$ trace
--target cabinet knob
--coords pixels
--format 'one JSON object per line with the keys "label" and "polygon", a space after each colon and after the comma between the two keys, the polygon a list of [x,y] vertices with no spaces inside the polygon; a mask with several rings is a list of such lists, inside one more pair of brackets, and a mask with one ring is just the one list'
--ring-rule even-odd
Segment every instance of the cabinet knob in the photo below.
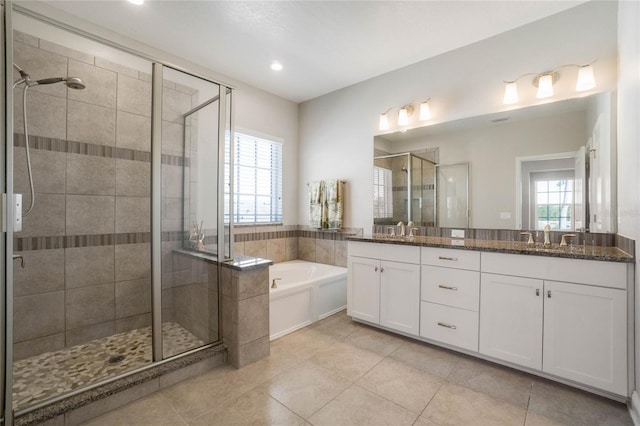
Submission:
{"label": "cabinet knob", "polygon": [[538,289],[536,289],[536,296],[540,296],[540,290]]}
{"label": "cabinet knob", "polygon": [[547,297],[550,298],[551,298],[551,291],[549,291],[551,290],[547,291]]}
{"label": "cabinet knob", "polygon": [[375,273],[376,272],[380,269],[376,266],[375,268],[374,268]]}
{"label": "cabinet knob", "polygon": [[380,269],[381,274],[383,271],[384,273],[384,269],[382,266]]}

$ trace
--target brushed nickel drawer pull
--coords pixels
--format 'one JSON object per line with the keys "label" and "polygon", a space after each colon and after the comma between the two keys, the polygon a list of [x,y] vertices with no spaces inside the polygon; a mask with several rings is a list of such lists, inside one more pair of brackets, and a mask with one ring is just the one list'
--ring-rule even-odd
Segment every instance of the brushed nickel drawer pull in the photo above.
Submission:
{"label": "brushed nickel drawer pull", "polygon": [[458,289],[458,288],[453,286],[443,285],[442,284],[437,287],[448,290],[457,291]]}
{"label": "brushed nickel drawer pull", "polygon": [[451,329],[456,329],[457,327],[455,325],[449,324],[442,322],[438,322],[437,325],[439,325],[439,326]]}
{"label": "brushed nickel drawer pull", "polygon": [[438,258],[439,260],[456,261],[459,259],[452,257],[439,256]]}

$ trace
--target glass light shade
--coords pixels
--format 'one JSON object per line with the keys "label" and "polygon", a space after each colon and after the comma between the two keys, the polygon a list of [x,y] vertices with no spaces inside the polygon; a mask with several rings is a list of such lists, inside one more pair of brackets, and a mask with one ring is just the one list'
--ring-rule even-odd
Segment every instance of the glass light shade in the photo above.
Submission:
{"label": "glass light shade", "polygon": [[578,77],[576,85],[576,91],[582,91],[589,90],[595,87],[595,81],[594,77],[593,68],[591,65],[587,65],[580,68],[579,70]]}
{"label": "glass light shade", "polygon": [[425,121],[431,119],[431,115],[430,108],[428,102],[423,102],[420,105],[419,121]]}
{"label": "glass light shade", "polygon": [[537,98],[545,98],[553,96],[554,92],[553,91],[553,78],[551,74],[546,74],[540,76],[538,80],[538,85]]}
{"label": "glass light shade", "polygon": [[386,114],[381,114],[379,120],[379,130],[387,130],[389,129],[389,125],[388,118]]}
{"label": "glass light shade", "polygon": [[518,102],[519,98],[518,97],[517,84],[515,81],[513,82],[506,83],[505,88],[504,98],[503,99],[503,103],[508,105],[510,104],[514,104]]}
{"label": "glass light shade", "polygon": [[399,110],[398,117],[398,125],[402,126],[408,124],[408,112],[407,108],[402,108]]}

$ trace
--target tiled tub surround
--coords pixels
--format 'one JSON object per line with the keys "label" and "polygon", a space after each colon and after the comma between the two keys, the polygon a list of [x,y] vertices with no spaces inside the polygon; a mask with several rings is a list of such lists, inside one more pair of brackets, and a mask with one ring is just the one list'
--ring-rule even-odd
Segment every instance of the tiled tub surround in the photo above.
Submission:
{"label": "tiled tub surround", "polygon": [[234,231],[234,255],[243,255],[269,259],[276,263],[293,260],[303,260],[343,267],[347,267],[347,243],[346,239],[352,236],[362,235],[362,228],[345,228],[340,231],[323,231],[299,225],[271,225],[267,226],[235,226]]}

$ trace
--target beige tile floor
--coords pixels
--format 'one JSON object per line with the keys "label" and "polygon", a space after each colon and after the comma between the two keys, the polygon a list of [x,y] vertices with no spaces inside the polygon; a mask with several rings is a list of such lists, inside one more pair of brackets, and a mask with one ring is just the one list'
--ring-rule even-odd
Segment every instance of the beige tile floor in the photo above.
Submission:
{"label": "beige tile floor", "polygon": [[272,342],[270,357],[239,370],[225,367],[185,381],[90,421],[87,425],[255,425],[266,424],[289,425],[413,425],[424,426],[449,425],[632,425],[626,405],[490,363],[388,333],[353,322],[343,312]]}

